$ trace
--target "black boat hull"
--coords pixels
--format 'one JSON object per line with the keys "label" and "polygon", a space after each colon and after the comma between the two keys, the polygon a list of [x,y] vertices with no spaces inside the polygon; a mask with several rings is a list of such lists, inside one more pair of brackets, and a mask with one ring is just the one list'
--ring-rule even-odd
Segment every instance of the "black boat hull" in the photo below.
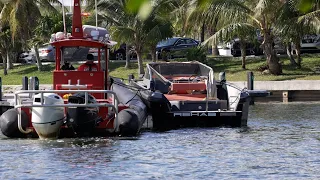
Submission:
{"label": "black boat hull", "polygon": [[[229,108],[229,104],[227,92],[222,88],[217,91],[224,96],[219,100],[213,101],[209,101],[208,106],[211,109],[216,109],[216,111],[199,111],[198,107],[202,107],[203,110],[206,105],[206,101],[170,101],[165,97],[163,93],[159,92],[154,92],[150,90],[143,90],[138,93],[139,96],[142,100],[148,107],[148,112],[151,114],[153,123],[153,130],[157,130],[162,131],[184,127],[218,127],[222,126],[231,127],[240,127],[247,126],[248,112],[250,99],[251,97],[246,93],[242,93],[236,110],[232,111],[222,111]],[[131,85],[137,88],[142,88],[135,81],[131,81],[130,85]],[[220,108],[221,112],[219,110]]]}
{"label": "black boat hull", "polygon": [[120,135],[125,136],[134,136],[138,134],[147,117],[147,107],[141,99],[138,94],[138,92],[133,91],[129,89],[130,87],[122,82],[121,80],[113,78],[113,85],[112,83],[111,88],[118,96],[119,101],[123,104],[129,107],[128,109],[121,110],[118,115],[118,128]]}

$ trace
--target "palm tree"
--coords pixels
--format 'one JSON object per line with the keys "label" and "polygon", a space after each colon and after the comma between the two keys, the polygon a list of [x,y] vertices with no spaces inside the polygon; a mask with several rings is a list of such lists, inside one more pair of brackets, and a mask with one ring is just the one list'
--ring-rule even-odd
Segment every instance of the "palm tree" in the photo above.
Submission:
{"label": "palm tree", "polygon": [[59,0],[10,0],[12,1],[5,0],[1,0],[3,6],[0,15],[0,25],[1,29],[4,27],[10,27],[11,34],[13,43],[15,41],[19,41],[22,45],[26,46],[29,40],[32,36],[33,28],[37,26],[38,19],[41,19],[41,14],[40,9],[46,11],[53,12],[57,12],[51,3],[56,3],[60,4]]}
{"label": "palm tree", "polygon": [[[279,14],[278,19],[278,23],[275,24],[275,31],[279,36],[282,40],[286,47],[287,53],[289,57],[291,64],[301,69],[301,62],[302,60],[300,51],[301,47],[301,41],[304,35],[308,34],[317,33],[319,32],[320,22],[319,16],[320,18],[319,2],[311,4],[311,8],[307,11],[302,12],[302,11],[298,9],[299,0],[293,0],[289,1],[286,1],[285,5],[282,8]],[[296,48],[295,48],[297,56],[297,60],[296,62],[292,54],[292,53],[291,45],[294,44]]]}
{"label": "palm tree", "polygon": [[[147,44],[159,34],[168,34],[159,32],[165,28],[160,28],[163,24],[159,17],[157,15],[157,8],[152,8],[152,12],[150,14],[147,19],[141,18],[137,12],[130,12],[126,10],[129,0],[111,0],[107,1],[99,1],[98,3],[99,15],[103,17],[107,21],[109,21],[110,29],[112,33],[112,37],[119,42],[127,43],[127,49],[131,44],[134,50],[137,55],[138,65],[138,74],[144,74],[142,59],[142,54],[145,49]],[[162,3],[154,3],[154,6],[160,5]],[[87,5],[93,7],[92,4]],[[161,38],[165,38],[164,36],[160,36]]]}
{"label": "palm tree", "polygon": [[253,42],[257,40],[256,32],[256,28],[250,24],[248,23],[233,23],[235,24],[230,24],[221,28],[210,38],[206,40],[203,44],[205,44],[210,41],[214,42],[212,43],[214,44],[218,44],[218,42],[229,42],[237,38],[240,46],[242,61],[242,69],[246,69],[246,46],[247,42]]}
{"label": "palm tree", "polygon": [[[186,26],[190,29],[191,28],[198,27],[198,29],[201,29],[201,42],[204,42],[207,33],[210,37],[216,33],[218,26],[218,18],[214,15],[213,15],[211,11],[206,8],[196,1],[195,0],[191,6],[195,6],[198,8],[193,8],[192,12],[188,18],[188,26]],[[220,54],[219,53],[217,46],[217,41],[211,41],[212,53],[212,55],[216,56]],[[207,40],[206,45],[208,42]]]}
{"label": "palm tree", "polygon": [[147,38],[145,45],[146,44],[147,48],[150,52],[153,61],[155,62],[157,58],[156,57],[156,46],[158,42],[172,36],[174,31],[172,23],[169,20],[169,18],[162,14],[167,14],[165,10],[164,9],[169,6],[167,5],[168,1],[157,1],[155,2],[159,3],[154,6],[152,15],[148,17],[145,21],[145,25],[143,29],[147,34],[146,36]]}
{"label": "palm tree", "polygon": [[0,33],[0,49],[2,57],[3,63],[4,75],[6,75],[8,74],[7,70],[7,61],[9,58],[9,52],[12,46],[11,39],[11,33],[9,28],[8,27],[6,28],[2,28],[2,31]]}
{"label": "palm tree", "polygon": [[[276,22],[278,13],[286,2],[282,0],[249,0],[245,1],[241,0],[212,0],[205,7],[204,5],[204,10],[208,12],[208,18],[214,20],[218,18],[220,20],[228,20],[229,25],[235,24],[239,24],[237,25],[247,27],[248,24],[253,27],[260,31],[261,35],[263,38],[262,46],[266,57],[269,70],[271,74],[278,75],[282,73],[282,67],[277,56],[273,46],[274,38],[274,33],[272,30]],[[214,39],[215,36],[213,36],[208,39],[210,40]]]}
{"label": "palm tree", "polygon": [[[38,70],[41,71],[42,67],[41,61],[39,55],[38,49],[41,44],[44,44],[49,42],[51,37],[51,34],[55,32],[62,32],[64,31],[64,27],[62,18],[62,14],[58,13],[59,14],[50,14],[42,16],[42,18],[38,20],[37,24],[39,24],[37,26],[32,32],[33,35],[29,41],[29,44],[34,48],[37,61]],[[66,18],[66,22],[67,32],[71,32],[71,25],[72,23],[70,18]]]}

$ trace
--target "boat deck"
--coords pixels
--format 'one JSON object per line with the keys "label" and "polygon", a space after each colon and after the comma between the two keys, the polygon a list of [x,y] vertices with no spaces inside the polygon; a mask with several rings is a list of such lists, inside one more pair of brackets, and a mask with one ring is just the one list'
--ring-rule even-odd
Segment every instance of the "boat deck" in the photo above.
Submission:
{"label": "boat deck", "polygon": [[[165,97],[170,101],[205,101],[206,99],[206,94],[165,94]],[[210,98],[210,100],[217,100],[219,99],[214,99]]]}

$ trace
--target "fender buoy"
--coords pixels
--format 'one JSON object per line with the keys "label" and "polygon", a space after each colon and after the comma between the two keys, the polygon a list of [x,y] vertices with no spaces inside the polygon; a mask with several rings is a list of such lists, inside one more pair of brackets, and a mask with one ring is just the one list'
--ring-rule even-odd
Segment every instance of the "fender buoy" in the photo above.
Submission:
{"label": "fender buoy", "polygon": [[140,129],[140,125],[139,118],[137,115],[139,113],[134,110],[129,108],[127,109],[125,109],[119,112],[118,117],[119,127],[120,135],[125,136],[136,136],[138,133]]}
{"label": "fender buoy", "polygon": [[[26,135],[20,132],[18,128],[18,114],[17,109],[9,109],[1,115],[0,120],[0,127],[3,134],[8,137],[13,138],[17,138],[26,137]],[[28,126],[29,122],[27,114],[23,111],[21,111],[22,115],[21,124],[24,130],[27,126]]]}

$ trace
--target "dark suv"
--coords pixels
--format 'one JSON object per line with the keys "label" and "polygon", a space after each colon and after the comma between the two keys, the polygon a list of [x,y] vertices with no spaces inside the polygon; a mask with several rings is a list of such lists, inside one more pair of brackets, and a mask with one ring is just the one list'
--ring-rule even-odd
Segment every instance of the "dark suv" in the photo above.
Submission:
{"label": "dark suv", "polygon": [[177,57],[185,57],[186,53],[187,50],[193,47],[195,47],[199,45],[199,42],[191,38],[173,37],[175,38],[170,38],[165,40],[158,43],[156,49],[158,56],[159,59],[163,57],[162,56],[166,55],[168,59],[171,59]]}

